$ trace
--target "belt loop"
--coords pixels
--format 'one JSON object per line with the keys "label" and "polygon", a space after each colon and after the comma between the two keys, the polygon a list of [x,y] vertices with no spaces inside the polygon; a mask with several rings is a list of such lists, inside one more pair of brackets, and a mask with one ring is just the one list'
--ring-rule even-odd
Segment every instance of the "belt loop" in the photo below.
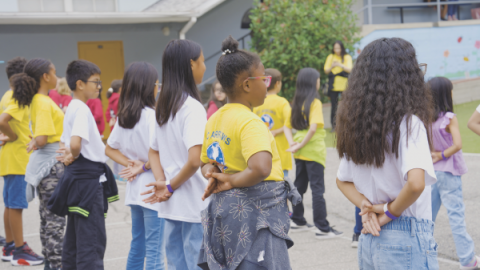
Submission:
{"label": "belt loop", "polygon": [[412,218],[410,219],[411,223],[411,235],[413,238],[416,234],[416,222],[414,218]]}

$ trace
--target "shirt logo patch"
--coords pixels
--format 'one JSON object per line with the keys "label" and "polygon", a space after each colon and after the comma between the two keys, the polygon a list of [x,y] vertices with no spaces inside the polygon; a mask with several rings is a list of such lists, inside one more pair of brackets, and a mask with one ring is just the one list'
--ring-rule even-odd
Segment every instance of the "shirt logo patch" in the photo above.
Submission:
{"label": "shirt logo patch", "polygon": [[207,151],[207,155],[210,161],[213,161],[213,163],[220,167],[223,173],[227,168],[225,165],[225,161],[223,152],[218,142],[214,142],[208,146]]}
{"label": "shirt logo patch", "polygon": [[274,122],[272,118],[269,114],[265,114],[261,116],[261,119],[271,131],[272,127],[273,129]]}

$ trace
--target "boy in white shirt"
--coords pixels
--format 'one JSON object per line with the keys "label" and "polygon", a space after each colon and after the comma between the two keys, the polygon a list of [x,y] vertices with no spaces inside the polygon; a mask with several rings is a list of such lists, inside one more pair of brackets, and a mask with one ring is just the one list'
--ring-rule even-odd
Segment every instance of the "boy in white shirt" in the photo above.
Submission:
{"label": "boy in white shirt", "polygon": [[74,94],[73,99],[69,105],[64,118],[64,131],[60,142],[65,145],[59,150],[63,155],[56,158],[67,166],[65,172],[49,202],[48,208],[55,214],[63,216],[68,214],[68,219],[63,248],[62,265],[64,269],[103,269],[103,260],[106,244],[105,218],[109,203],[119,199],[116,183],[112,172],[106,164],[105,147],[103,143],[92,114],[86,103],[87,99],[97,98],[101,87],[100,70],[95,64],[84,60],[75,60],[68,65],[66,75],[67,81]]}

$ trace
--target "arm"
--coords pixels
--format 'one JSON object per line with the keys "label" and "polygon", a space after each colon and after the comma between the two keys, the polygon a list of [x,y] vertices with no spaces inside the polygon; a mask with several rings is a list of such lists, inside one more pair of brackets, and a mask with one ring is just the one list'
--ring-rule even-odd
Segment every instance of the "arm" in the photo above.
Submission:
{"label": "arm", "polygon": [[475,110],[468,122],[468,128],[478,135],[480,136],[480,112],[479,112],[476,110]]}
{"label": "arm", "polygon": [[193,176],[200,166],[201,164],[200,157],[201,155],[202,145],[195,145],[188,150],[188,160],[177,175],[171,179],[171,186],[173,190],[177,189],[184,183]]}
{"label": "arm", "polygon": [[157,181],[166,181],[163,168],[161,165],[159,154],[159,152],[150,148],[148,154],[150,166],[156,180]]}
{"label": "arm", "polygon": [[48,136],[44,135],[39,136],[35,137],[35,146],[38,148],[42,148],[47,144]]}
{"label": "arm", "polygon": [[111,147],[107,143],[105,150],[105,154],[110,158],[117,163],[123,165],[121,166],[127,167],[129,166],[129,162],[128,158],[124,155],[117,149],[115,149]]}
{"label": "arm", "polygon": [[78,136],[73,136],[71,137],[70,146],[70,153],[75,159],[80,155],[82,144],[82,138]]}
{"label": "arm", "polygon": [[271,130],[271,134],[272,133],[274,137],[283,133],[284,133],[284,127],[282,127],[280,128],[275,130]]}
{"label": "arm", "polygon": [[332,68],[333,68],[332,66],[332,62],[333,56],[331,55],[330,54],[327,58],[324,66],[324,70],[326,74],[329,74],[330,73]]}
{"label": "arm", "polygon": [[284,126],[284,130],[285,136],[290,146],[292,146],[297,143],[293,140],[293,136],[292,129],[291,129],[286,126]]}
{"label": "arm", "polygon": [[[388,208],[390,213],[398,217],[409,207],[417,200],[424,190],[425,186],[425,170],[416,168],[409,171],[407,175],[407,182],[404,186],[395,200],[389,204]],[[383,205],[381,211],[383,214]]]}
{"label": "arm", "polygon": [[7,136],[9,138],[3,138],[4,140],[2,141],[11,142],[16,141],[18,137],[11,128],[9,124],[8,123],[12,118],[12,116],[7,113],[3,113],[1,114],[0,115],[0,132]]}
{"label": "arm", "polygon": [[317,125],[316,123],[312,123],[310,126],[308,131],[302,142],[291,147],[287,150],[293,153],[297,152],[298,150],[302,148],[311,140],[315,133],[317,129]]}
{"label": "arm", "polygon": [[353,182],[347,182],[341,181],[337,178],[336,180],[337,186],[340,190],[345,196],[351,202],[356,206],[359,208],[362,208],[362,201],[366,199],[364,195],[357,191],[355,187]]}
{"label": "arm", "polygon": [[[450,124],[447,127],[448,131],[452,136],[453,141],[453,145],[443,151],[445,157],[447,158],[453,155],[462,149],[462,142],[457,118],[455,116],[450,120]],[[442,152],[433,152],[432,155],[433,162],[435,163],[443,159],[442,154]]]}
{"label": "arm", "polygon": [[352,62],[352,58],[350,56],[346,55],[345,57],[344,55],[345,62],[344,60],[345,64],[340,63],[339,65],[345,72],[350,73],[352,69],[353,64]]}

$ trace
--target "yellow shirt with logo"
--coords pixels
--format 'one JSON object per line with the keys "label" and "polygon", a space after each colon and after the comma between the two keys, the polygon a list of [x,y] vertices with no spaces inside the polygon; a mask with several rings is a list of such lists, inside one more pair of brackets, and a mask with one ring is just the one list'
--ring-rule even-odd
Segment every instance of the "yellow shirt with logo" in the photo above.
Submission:
{"label": "yellow shirt with logo", "polygon": [[[342,64],[346,67],[350,69],[353,67],[353,63],[352,58],[349,54],[344,55],[343,63],[341,57],[335,54],[330,54],[327,58],[324,67],[325,70],[331,68],[333,62],[337,62]],[[348,78],[340,76],[336,76],[334,80],[333,89],[333,91],[341,91],[339,92],[346,90],[348,79]],[[343,71],[342,67],[337,66],[333,68],[332,67],[331,71],[333,74],[337,74]]]}
{"label": "yellow shirt with logo", "polygon": [[276,146],[275,139],[262,120],[247,107],[241,104],[235,103],[228,103],[211,116],[207,122],[202,150],[201,159],[203,163],[211,163],[216,164],[221,168],[224,173],[232,174],[244,171],[248,166],[248,161],[251,156],[259,152],[265,151],[272,154],[272,165],[271,174],[264,180],[277,181],[284,181],[281,161]]}
{"label": "yellow shirt with logo", "polygon": [[[290,105],[286,99],[277,95],[268,95],[265,100],[264,105],[254,108],[253,111],[256,115],[257,114],[270,130],[276,130],[282,128],[286,124],[287,118],[289,118],[291,113],[291,109]],[[282,165],[282,170],[292,170],[292,157],[291,153],[286,151],[290,147],[284,133],[280,133],[279,135],[275,136],[276,145],[281,159]]]}
{"label": "yellow shirt with logo", "polygon": [[63,131],[63,126],[64,114],[62,110],[58,107],[50,97],[42,94],[36,94],[33,99],[30,108],[31,125],[34,138],[41,136],[48,136],[47,143],[59,142]]}
{"label": "yellow shirt with logo", "polygon": [[26,150],[26,146],[30,141],[29,137],[31,134],[29,127],[29,109],[27,106],[23,107],[18,106],[18,104],[12,97],[6,107],[6,109],[2,112],[8,114],[13,118],[8,123],[11,128],[18,138],[13,142],[8,142],[2,147],[2,151],[0,153],[0,176],[13,175],[25,175],[26,169],[29,159],[30,154]]}

